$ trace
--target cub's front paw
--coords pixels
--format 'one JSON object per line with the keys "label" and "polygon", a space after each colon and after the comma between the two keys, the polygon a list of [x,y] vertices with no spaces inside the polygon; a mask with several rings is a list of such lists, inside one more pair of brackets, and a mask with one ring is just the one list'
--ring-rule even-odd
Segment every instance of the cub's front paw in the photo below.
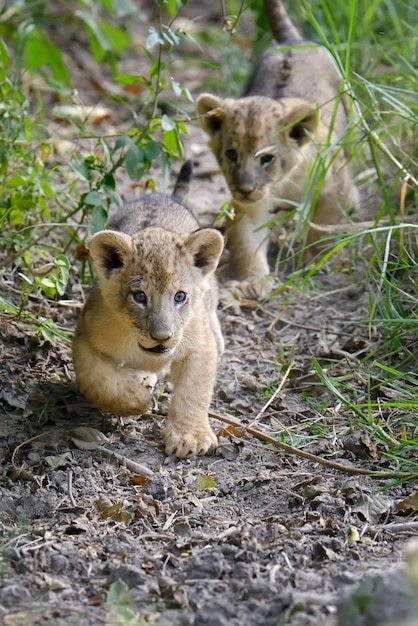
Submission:
{"label": "cub's front paw", "polygon": [[197,455],[203,455],[217,446],[217,438],[209,427],[197,433],[192,433],[179,430],[172,423],[168,422],[162,430],[162,435],[165,445],[165,450],[167,455],[175,455],[180,458],[188,458]]}

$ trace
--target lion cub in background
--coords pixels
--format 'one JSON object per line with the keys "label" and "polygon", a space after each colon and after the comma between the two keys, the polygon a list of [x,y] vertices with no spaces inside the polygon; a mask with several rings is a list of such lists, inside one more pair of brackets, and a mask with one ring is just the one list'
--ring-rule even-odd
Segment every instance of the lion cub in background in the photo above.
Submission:
{"label": "lion cub in background", "polygon": [[[273,218],[271,211],[303,205],[305,199],[312,208],[311,225],[308,235],[308,243],[315,242],[321,235],[321,230],[314,225],[336,224],[343,218],[345,209],[358,203],[358,192],[353,182],[344,135],[348,122],[347,103],[341,92],[342,81],[328,53],[322,46],[305,41],[287,15],[281,0],[263,0],[269,23],[277,42],[262,54],[243,96],[237,100],[206,94],[199,95],[197,109],[203,128],[210,137],[209,144],[226,179],[232,195],[235,217],[228,220],[226,230],[234,277],[240,281],[240,289],[248,298],[266,294],[273,288],[267,257],[269,223]],[[322,180],[322,187],[311,186],[317,179]]]}
{"label": "lion cub in background", "polygon": [[110,222],[109,229],[96,233],[89,242],[90,254],[98,282],[88,299],[77,324],[73,344],[73,363],[80,391],[97,407],[121,416],[140,415],[147,411],[151,398],[146,382],[152,372],[155,385],[157,373],[169,367],[174,389],[167,421],[163,430],[166,452],[181,457],[204,454],[216,445],[217,441],[208,421],[208,413],[214,386],[218,356],[223,350],[223,339],[216,311],[218,295],[215,271],[223,250],[223,238],[218,231],[208,228],[199,230],[199,225],[189,210],[180,204],[188,189],[192,170],[191,162],[186,162],[182,168],[172,197],[161,194],[153,194],[125,205]]}

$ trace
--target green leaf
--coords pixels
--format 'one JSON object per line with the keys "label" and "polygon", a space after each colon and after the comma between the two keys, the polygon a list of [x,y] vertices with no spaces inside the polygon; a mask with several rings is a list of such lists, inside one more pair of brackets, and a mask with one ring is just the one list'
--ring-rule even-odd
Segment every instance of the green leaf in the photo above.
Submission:
{"label": "green leaf", "polygon": [[104,229],[106,225],[108,217],[108,214],[106,210],[103,206],[103,204],[94,206],[92,213],[92,224],[94,233]]}
{"label": "green leaf", "polygon": [[143,149],[136,145],[132,145],[128,150],[125,156],[125,162],[127,170],[129,175],[132,180],[136,181],[140,180],[145,170],[144,165],[144,160],[145,154]]}
{"label": "green leaf", "polygon": [[163,131],[170,131],[175,129],[176,125],[175,121],[168,116],[164,114],[161,118],[161,127]]}
{"label": "green leaf", "polygon": [[161,145],[157,142],[153,140],[150,140],[145,146],[144,148],[146,157],[149,161],[152,161],[158,157],[159,157],[162,151]]}
{"label": "green leaf", "polygon": [[90,168],[86,167],[86,165],[78,163],[70,163],[71,168],[79,175],[81,179],[85,181],[90,182],[92,181],[92,177]]}
{"label": "green leaf", "polygon": [[119,52],[125,50],[129,46],[130,42],[129,36],[125,30],[106,21],[99,22],[99,27],[104,36],[108,43],[108,49],[109,49],[115,52]]}
{"label": "green leaf", "polygon": [[124,84],[131,85],[136,83],[142,80],[144,78],[140,75],[124,74],[122,74],[115,77],[113,77],[113,81],[116,82]]}
{"label": "green leaf", "polygon": [[129,136],[123,135],[116,140],[114,148],[114,152],[128,145],[133,145],[133,141],[132,140]]}
{"label": "green leaf", "polygon": [[148,36],[145,45],[147,50],[151,50],[155,45],[164,45],[165,40],[163,34],[155,29],[155,27],[150,27]]}
{"label": "green leaf", "polygon": [[128,586],[124,582],[118,579],[111,584],[107,593],[106,600],[109,603],[114,605],[123,604],[130,604],[132,601],[132,596]]}
{"label": "green leaf", "polygon": [[86,10],[78,10],[75,14],[83,21],[86,27],[86,32],[90,31],[90,34],[93,35],[99,45],[104,51],[109,50],[108,42],[101,30],[99,22],[96,21],[95,17]]}
{"label": "green leaf", "polygon": [[179,137],[177,129],[172,130],[163,133],[164,141],[164,145],[167,151],[171,156],[176,155],[181,159],[183,158],[183,149]]}
{"label": "green leaf", "polygon": [[9,67],[10,61],[7,48],[6,45],[2,39],[0,39],[0,63],[2,67],[2,68],[6,69]]}
{"label": "green leaf", "polygon": [[85,197],[84,198],[84,203],[90,206],[97,206],[102,204],[103,200],[100,194],[96,191],[92,191],[92,192],[87,193]]}
{"label": "green leaf", "polygon": [[115,190],[113,187],[110,187],[106,185],[102,185],[102,190],[106,195],[116,206],[120,207],[123,205],[123,201],[120,196]]}
{"label": "green leaf", "polygon": [[51,68],[54,79],[59,83],[71,88],[73,87],[71,77],[66,64],[63,59],[61,51],[47,36],[39,27],[35,26],[28,32],[24,48],[27,66],[31,70],[38,70],[46,65]]}
{"label": "green leaf", "polygon": [[110,188],[115,189],[116,185],[116,183],[114,175],[110,173],[106,173],[103,178],[103,186]]}
{"label": "green leaf", "polygon": [[21,176],[17,175],[15,175],[10,177],[7,181],[7,186],[10,187],[15,188],[20,187],[25,185],[27,181]]}

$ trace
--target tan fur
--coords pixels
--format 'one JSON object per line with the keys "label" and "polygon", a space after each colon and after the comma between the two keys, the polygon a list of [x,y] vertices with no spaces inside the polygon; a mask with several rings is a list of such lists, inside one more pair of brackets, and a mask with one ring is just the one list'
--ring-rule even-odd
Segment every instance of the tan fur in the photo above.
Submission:
{"label": "tan fur", "polygon": [[[234,276],[241,282],[241,289],[247,296],[254,297],[268,293],[272,286],[267,258],[269,223],[274,217],[271,213],[278,209],[299,207],[304,201],[312,180],[316,180],[315,168],[321,167],[326,173],[321,189],[311,208],[310,221],[320,224],[336,224],[343,218],[344,210],[358,202],[358,192],[353,182],[350,167],[346,162],[348,154],[344,142],[344,130],[347,123],[346,102],[341,95],[341,79],[324,47],[304,41],[288,17],[280,0],[265,0],[266,12],[276,37],[289,37],[284,46],[276,44],[262,55],[243,97],[237,100],[202,93],[197,100],[197,107],[203,128],[210,137],[209,144],[216,157],[232,193],[235,217],[228,220],[226,228]],[[322,234],[313,225],[308,234],[307,243],[314,243]]]}
{"label": "tan fur", "polygon": [[218,356],[223,350],[223,340],[216,312],[217,300],[217,287],[214,273],[223,249],[223,239],[218,231],[211,229],[197,230],[198,225],[191,213],[172,198],[156,194],[127,205],[116,215],[111,225],[123,225],[124,232],[109,230],[99,232],[90,239],[90,255],[98,281],[79,318],[73,343],[73,362],[80,391],[98,407],[121,416],[140,415],[147,411],[151,398],[151,390],[157,374],[169,369],[174,389],[167,422],[163,430],[166,452],[182,457],[205,453],[216,445],[216,438],[208,423],[208,411],[213,391]]}

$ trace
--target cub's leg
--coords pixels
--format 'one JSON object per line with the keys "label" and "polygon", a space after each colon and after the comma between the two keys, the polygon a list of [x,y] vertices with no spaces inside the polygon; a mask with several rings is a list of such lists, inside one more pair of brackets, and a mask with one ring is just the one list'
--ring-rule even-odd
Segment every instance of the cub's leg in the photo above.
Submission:
{"label": "cub's leg", "polygon": [[230,281],[229,286],[236,287],[245,296],[252,298],[269,295],[274,286],[274,282],[271,276],[267,257],[267,253],[270,230],[266,224],[271,216],[266,212],[261,212],[255,216],[237,210],[235,219],[228,219],[226,231],[228,246],[231,253],[231,262],[234,278],[240,282]]}
{"label": "cub's leg", "polygon": [[211,350],[205,350],[201,344],[196,351],[188,356],[185,360],[173,363],[171,371],[171,379],[174,385],[173,395],[167,421],[162,433],[167,455],[176,454],[180,459],[195,455],[202,455],[206,453],[217,445],[217,440],[209,424],[208,415],[215,380],[217,361],[217,352],[214,344]]}
{"label": "cub's leg", "polygon": [[73,360],[79,391],[96,406],[104,410],[119,416],[131,416],[140,415],[146,412],[151,400],[151,391],[156,382],[157,375],[125,367],[117,367],[111,359],[97,351],[86,341],[76,336],[73,345]]}

